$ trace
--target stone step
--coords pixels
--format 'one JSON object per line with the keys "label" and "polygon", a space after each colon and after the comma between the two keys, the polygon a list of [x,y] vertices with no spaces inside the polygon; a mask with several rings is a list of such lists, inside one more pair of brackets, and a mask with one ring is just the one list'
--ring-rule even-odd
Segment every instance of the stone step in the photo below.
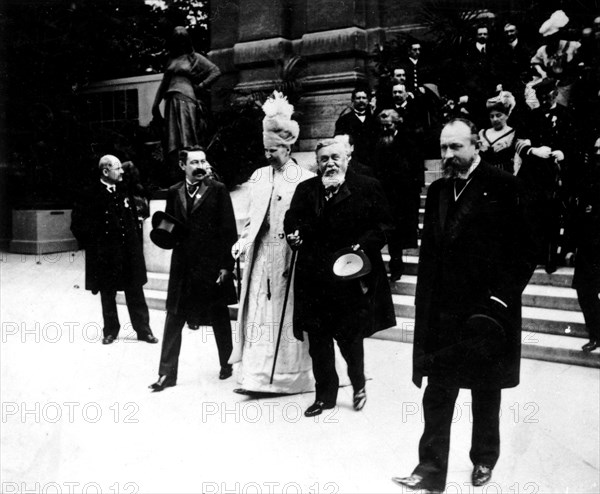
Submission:
{"label": "stone step", "polygon": [[[523,331],[522,340],[522,357],[530,359],[596,368],[600,368],[600,353],[585,353],[580,350],[584,340],[577,338],[568,338],[559,335],[538,333]],[[414,337],[414,319],[397,316],[395,327],[377,333],[371,338],[408,343],[413,343]]]}
{"label": "stone step", "polygon": [[[551,274],[546,273],[543,268],[537,268],[534,272],[530,280],[529,285],[542,285],[571,288],[572,283],[574,268],[570,267],[561,267]],[[405,269],[405,275],[416,275],[418,264],[418,249],[411,249],[404,252],[409,252],[412,254],[403,256]],[[382,252],[382,256],[387,270],[390,258],[385,247]]]}
{"label": "stone step", "polygon": [[[577,311],[581,311],[577,298],[576,291],[571,288],[543,285],[535,285],[531,284],[526,287],[522,297],[522,302],[523,306]],[[413,276],[405,275],[398,281],[392,284],[392,293],[400,295],[414,295],[417,281],[417,276]]]}
{"label": "stone step", "polygon": [[[582,338],[587,338],[583,316],[582,312],[563,310],[524,306],[522,312],[522,326],[524,331],[551,334],[563,336]],[[414,302],[414,296],[410,295],[402,295],[392,294],[394,305],[395,313],[397,317],[408,318],[414,318],[415,311]]]}

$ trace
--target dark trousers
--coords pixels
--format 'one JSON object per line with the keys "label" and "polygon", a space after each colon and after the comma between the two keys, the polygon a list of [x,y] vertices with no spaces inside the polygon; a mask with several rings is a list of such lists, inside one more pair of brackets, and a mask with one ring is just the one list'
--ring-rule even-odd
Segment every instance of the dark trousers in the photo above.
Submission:
{"label": "dark trousers", "polygon": [[[184,314],[178,314],[171,312],[167,312],[162,343],[159,371],[159,375],[166,375],[171,377],[176,381],[178,373],[178,364],[182,340],[182,330],[188,317]],[[219,356],[219,360],[221,367],[226,366],[232,351],[232,341],[231,326],[228,307],[223,304],[214,304],[210,310],[210,317],[217,346]]]}
{"label": "dark trousers", "polygon": [[583,313],[587,331],[588,331],[590,340],[600,341],[600,300],[598,297],[598,290],[591,284],[588,286],[581,282],[578,285],[576,290],[579,303]]}
{"label": "dark trousers", "polygon": [[394,230],[388,234],[388,251],[390,256],[389,271],[391,276],[404,274],[403,247],[403,242],[402,233],[397,230]]}
{"label": "dark trousers", "polygon": [[[424,480],[424,487],[434,490],[444,490],[446,485],[451,426],[456,399],[460,388],[451,388],[443,386],[430,380],[425,390],[423,398],[423,407],[425,424],[424,431],[419,444],[419,464],[413,473],[422,476]],[[494,468],[499,456],[500,450],[499,422],[501,395],[501,389],[472,389],[472,412],[473,418],[470,457],[473,464],[482,464]]]}
{"label": "dark trousers", "polygon": [[[131,287],[124,290],[127,308],[129,313],[132,326],[138,336],[152,333],[149,324],[149,314],[142,286]],[[116,338],[120,329],[120,324],[118,316],[116,300],[116,290],[101,290],[100,292],[104,324],[103,332],[105,337],[111,335]]]}
{"label": "dark trousers", "polygon": [[[339,380],[335,366],[334,337],[328,334],[316,333],[308,333],[309,353],[312,359],[313,372],[315,380],[316,394],[316,400],[335,405],[336,403],[339,385]],[[364,364],[364,349],[362,337],[351,341],[343,340],[337,340],[338,346],[348,366],[348,375],[355,392],[365,387]]]}

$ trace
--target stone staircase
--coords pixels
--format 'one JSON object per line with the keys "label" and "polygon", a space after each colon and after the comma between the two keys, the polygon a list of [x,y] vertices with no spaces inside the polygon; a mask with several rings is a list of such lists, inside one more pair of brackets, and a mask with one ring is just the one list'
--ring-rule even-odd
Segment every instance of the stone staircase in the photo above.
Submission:
{"label": "stone staircase", "polygon": [[[588,340],[582,313],[577,300],[576,293],[571,287],[573,268],[563,266],[550,275],[540,268],[535,271],[522,297],[523,311],[522,356],[526,358],[591,367],[600,368],[600,356],[598,352],[586,354],[581,351],[581,346]],[[392,294],[396,315],[396,326],[387,330],[376,333],[373,338],[409,343],[413,342],[414,318],[414,297],[417,276],[418,248],[405,251],[405,273],[400,280],[392,285]],[[148,274],[148,282],[145,287],[146,298],[150,308],[164,310],[168,280],[168,269],[152,269],[152,261],[148,262],[147,254]],[[427,162],[427,184],[439,176],[436,162]],[[229,307],[232,320],[237,318],[237,305]],[[386,247],[382,252],[386,267],[389,260]],[[425,195],[421,200],[421,222],[424,212]],[[118,303],[124,303],[124,296],[119,292]],[[153,247],[145,246],[145,253]],[[236,207],[236,217],[240,217]],[[238,229],[242,222],[238,220]]]}

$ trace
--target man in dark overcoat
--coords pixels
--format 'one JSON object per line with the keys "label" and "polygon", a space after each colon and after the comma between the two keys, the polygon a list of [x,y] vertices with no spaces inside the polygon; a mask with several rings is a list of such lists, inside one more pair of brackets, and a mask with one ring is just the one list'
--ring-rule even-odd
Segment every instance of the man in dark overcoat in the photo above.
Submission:
{"label": "man in dark overcoat", "polygon": [[389,204],[393,220],[394,230],[389,234],[388,243],[390,258],[390,281],[398,281],[404,272],[403,249],[416,248],[418,244],[418,232],[420,197],[421,191],[424,184],[424,159],[419,146],[415,144],[414,134],[407,129],[395,110],[384,110],[378,116],[380,127],[380,133],[375,147],[376,175],[380,181]]}
{"label": "man in dark overcoat", "polygon": [[123,171],[120,160],[112,155],[105,155],[99,161],[100,178],[90,187],[83,191],[73,210],[71,229],[80,246],[86,251],[86,289],[95,294],[100,292],[104,324],[102,344],[110,344],[117,338],[120,328],[116,302],[116,291],[124,291],[132,326],[138,339],[156,344],[159,340],[153,336],[149,323],[149,314],[142,286],[147,282],[146,269],[136,207],[134,198],[121,186]]}
{"label": "man in dark overcoat", "polygon": [[353,155],[356,160],[367,166],[372,166],[372,152],[377,130],[377,123],[370,106],[370,93],[368,87],[358,86],[352,92],[351,109],[343,112],[336,122],[335,127],[335,135],[347,134],[352,136],[354,144],[354,150]]}
{"label": "man in dark overcoat", "polygon": [[234,260],[231,255],[231,245],[237,241],[237,230],[231,199],[224,185],[211,178],[207,173],[209,166],[204,149],[200,147],[192,147],[180,151],[180,167],[185,173],[185,180],[172,186],[168,192],[165,212],[179,222],[185,229],[172,254],[166,306],[167,314],[160,360],[158,381],[150,386],[154,391],[161,391],[166,387],[175,386],[178,374],[178,363],[182,339],[182,330],[186,322],[190,320],[212,324],[218,350],[221,369],[219,379],[226,379],[232,375],[232,367],[227,363],[232,350],[232,338],[228,304],[235,303],[236,299],[232,278]]}
{"label": "man in dark overcoat", "polygon": [[474,466],[472,481],[477,487],[488,482],[500,452],[499,420],[501,389],[513,387],[519,384],[521,339],[521,294],[534,269],[528,230],[521,210],[518,182],[514,177],[482,161],[479,156],[477,130],[469,120],[455,119],[444,126],[440,137],[444,177],[431,184],[427,197],[422,243],[420,251],[415,304],[416,310],[413,356],[413,382],[420,387],[424,376],[429,377],[423,398],[424,430],[419,446],[419,463],[410,477],[392,479],[397,483],[415,489],[443,491],[446,483],[451,423],[456,399],[461,388],[472,389],[473,432],[470,456]]}
{"label": "man in dark overcoat", "polygon": [[[341,352],[348,365],[348,373],[354,392],[354,408],[361,411],[366,401],[363,339],[395,324],[394,310],[381,253],[391,221],[386,200],[379,182],[375,179],[354,173],[347,167],[347,149],[339,140],[329,139],[319,143],[316,149],[319,175],[299,184],[285,218],[284,227],[290,245],[298,251],[295,276],[294,336],[303,341],[303,333],[307,332],[316,386],[316,400],[305,412],[305,416],[315,416],[336,405],[339,380],[336,372],[333,340],[337,340]],[[363,249],[372,266],[371,272],[357,279],[341,279],[333,273],[334,254],[342,248]]]}
{"label": "man in dark overcoat", "polygon": [[575,236],[577,251],[575,259],[575,271],[573,281],[573,286],[577,292],[578,300],[584,316],[585,323],[589,336],[589,341],[581,348],[586,353],[596,350],[600,345],[600,137],[595,142],[594,148],[595,154],[589,157],[587,165],[581,179],[581,184],[577,200],[577,209],[575,218],[576,232]]}

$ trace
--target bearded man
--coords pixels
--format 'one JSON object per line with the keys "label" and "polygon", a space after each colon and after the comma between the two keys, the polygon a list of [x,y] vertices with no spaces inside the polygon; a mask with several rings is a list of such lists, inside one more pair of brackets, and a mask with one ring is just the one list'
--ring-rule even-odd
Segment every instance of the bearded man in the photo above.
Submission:
{"label": "bearded man", "polygon": [[[336,405],[339,380],[336,372],[333,340],[335,339],[348,366],[348,375],[354,390],[353,407],[358,411],[364,407],[366,400],[363,339],[396,323],[390,289],[387,282],[381,252],[391,220],[384,194],[378,181],[351,171],[348,167],[347,149],[344,143],[334,139],[318,142],[316,153],[319,175],[298,184],[284,222],[284,229],[291,247],[298,250],[294,282],[295,296],[293,329],[295,338],[302,340],[307,331],[316,389],[316,400],[305,412],[305,417],[315,416]],[[371,265],[371,271],[357,278],[345,279],[336,275],[333,269],[336,253],[345,248],[364,252]]]}
{"label": "bearded man", "polygon": [[499,422],[501,389],[517,386],[519,382],[521,339],[521,295],[535,267],[533,250],[521,207],[517,178],[480,160],[476,127],[468,120],[454,119],[443,127],[440,140],[444,177],[430,185],[427,198],[415,300],[416,310],[413,355],[413,382],[420,388],[424,376],[428,376],[428,383],[423,396],[424,430],[419,446],[419,464],[409,477],[392,479],[398,485],[435,492],[443,492],[446,484],[451,425],[455,402],[461,388],[472,389],[473,432],[470,457],[474,465],[472,484],[479,487],[489,481],[500,452]]}

